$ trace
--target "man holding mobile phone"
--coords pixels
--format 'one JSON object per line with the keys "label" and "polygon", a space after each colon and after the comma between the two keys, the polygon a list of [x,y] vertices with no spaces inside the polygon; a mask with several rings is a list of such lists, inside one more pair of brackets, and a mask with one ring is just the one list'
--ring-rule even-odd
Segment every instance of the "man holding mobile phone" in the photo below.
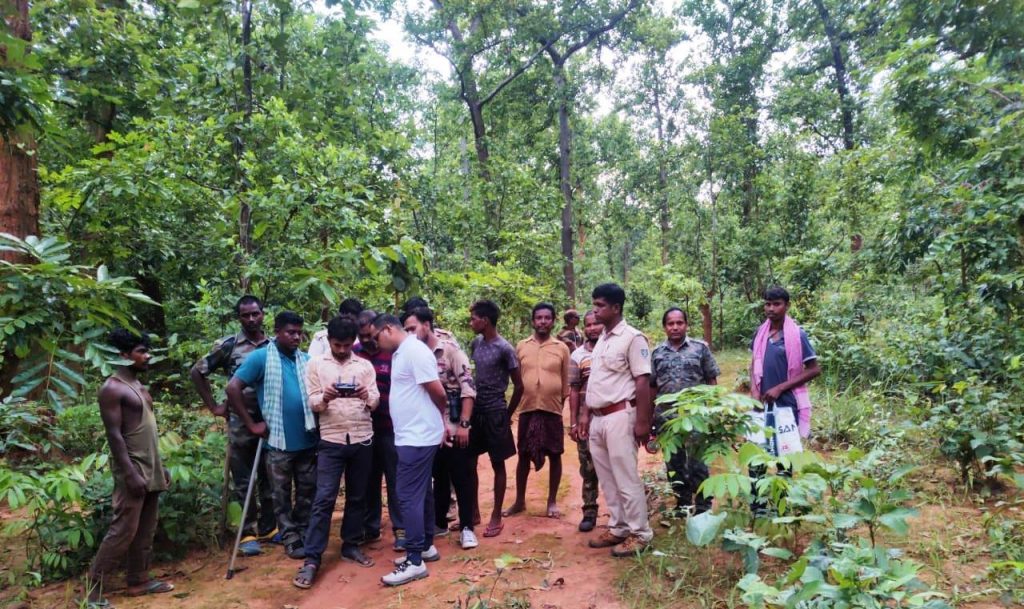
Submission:
{"label": "man holding mobile phone", "polygon": [[341,477],[345,475],[345,506],[342,524],[342,559],[368,568],[375,563],[359,549],[366,506],[365,500],[372,462],[373,429],[370,413],[380,402],[373,365],[361,358],[353,357],[352,350],[358,330],[356,322],[349,318],[339,316],[329,322],[327,335],[330,353],[313,358],[307,367],[306,387],[310,409],[319,416],[320,438],[318,448],[316,491],[305,536],[305,561],[292,583],[298,587],[307,589],[312,585],[328,542],[331,519],[339,492]]}

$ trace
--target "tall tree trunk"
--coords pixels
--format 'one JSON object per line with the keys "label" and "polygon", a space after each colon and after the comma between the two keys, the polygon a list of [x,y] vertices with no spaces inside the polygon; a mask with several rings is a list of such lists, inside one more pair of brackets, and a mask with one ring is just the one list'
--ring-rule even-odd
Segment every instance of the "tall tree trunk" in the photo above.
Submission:
{"label": "tall tree trunk", "polygon": [[840,36],[832,17],[824,3],[824,0],[812,0],[822,21],[823,27],[830,46],[833,68],[835,73],[836,89],[839,100],[843,132],[843,141],[845,150],[852,150],[855,146],[854,121],[852,99],[849,92],[848,83],[848,74],[842,50]]}
{"label": "tall tree trunk", "polygon": [[[488,262],[494,265],[497,261],[497,255],[500,244],[499,236],[501,228],[500,211],[492,189],[492,178],[489,166],[489,149],[483,113],[483,106],[476,100],[472,98],[465,100],[469,110],[473,131],[478,171],[483,184],[483,191],[482,196],[485,216],[491,224],[484,232],[485,257]],[[472,87],[475,96],[476,86]]]}
{"label": "tall tree trunk", "polygon": [[561,247],[564,283],[567,299],[571,306],[575,307],[576,297],[573,238],[573,205],[571,181],[571,146],[572,134],[569,122],[568,98],[569,94],[565,74],[565,58],[549,50],[553,61],[555,90],[558,97],[559,141],[559,161],[560,189],[563,199],[563,207],[561,217]]}
{"label": "tall tree trunk", "polygon": [[655,113],[656,127],[658,142],[658,204],[661,239],[661,265],[667,265],[669,260],[669,243],[670,221],[669,205],[667,189],[667,172],[665,160],[666,148],[664,135],[663,116],[659,93],[656,87],[653,98]]}
{"label": "tall tree trunk", "polygon": [[[236,159],[236,172],[237,190],[240,202],[238,223],[239,243],[241,248],[242,268],[249,260],[253,251],[252,235],[252,211],[247,199],[248,181],[241,163],[245,147],[244,137],[248,135],[254,106],[252,63],[250,48],[252,33],[252,0],[242,0],[241,6],[242,28],[241,35],[243,82],[243,127],[236,135],[234,145]],[[250,292],[251,280],[244,272],[239,278],[239,289],[244,293]]]}
{"label": "tall tree trunk", "polygon": [[[34,135],[27,130],[17,133],[12,132],[0,134],[0,231],[22,238],[31,235],[39,235],[39,202],[40,198],[35,150],[37,146]],[[31,40],[28,0],[12,0],[5,4],[4,22],[9,34],[27,41]],[[17,261],[19,257],[10,252],[0,252],[0,260]],[[0,65],[7,65],[6,49],[0,45]]]}
{"label": "tall tree trunk", "polygon": [[713,336],[713,327],[711,305],[714,293],[709,292],[707,296],[708,300],[699,306],[702,318],[702,322],[703,340],[707,343],[709,348],[713,349],[713,344],[712,340]]}

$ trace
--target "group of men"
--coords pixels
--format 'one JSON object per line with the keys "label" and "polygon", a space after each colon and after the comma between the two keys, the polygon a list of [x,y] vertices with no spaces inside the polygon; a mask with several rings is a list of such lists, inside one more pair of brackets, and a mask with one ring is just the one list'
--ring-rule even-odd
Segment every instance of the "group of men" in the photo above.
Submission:
{"label": "group of men", "polygon": [[[567,310],[564,329],[555,336],[556,307],[543,301],[532,308],[532,334],[513,347],[497,330],[501,310],[495,303],[481,299],[470,306],[470,327],[476,335],[466,355],[452,334],[435,326],[435,316],[422,298],[409,299],[399,316],[366,310],[349,298],[303,353],[304,323],[300,315],[285,310],[275,316],[272,339],[263,332],[263,304],[254,296],[243,296],[234,307],[242,330],[220,340],[190,371],[197,392],[212,413],[228,418],[231,475],[236,499],[243,504],[253,472],[257,477],[252,505],[243,522],[242,554],[259,554],[263,542],[281,543],[289,557],[304,561],[292,583],[301,588],[312,587],[329,540],[331,516],[344,479],[341,559],[369,568],[375,564],[362,547],[381,538],[384,482],[394,549],[405,553],[381,579],[385,585],[400,585],[428,576],[425,563],[441,558],[433,537],[449,533],[447,515],[453,490],[458,509],[455,526],[463,550],[479,545],[474,528],[482,522],[478,505],[477,459],[486,453],[493,471],[493,506],[482,536],[500,536],[506,517],[525,511],[529,470],[550,466],[546,516],[557,518],[565,430],[562,413],[568,405],[570,438],[577,443],[583,487],[582,533],[596,528],[599,485],[609,512],[608,529],[587,542],[591,548],[608,548],[618,558],[643,552],[653,538],[637,453],[664,422],[665,413],[654,409],[654,398],[700,384],[715,384],[720,371],[706,343],[687,336],[687,313],[673,306],[661,318],[666,340],[651,352],[647,337],[623,319],[626,292],[616,284],[602,284],[592,291],[592,309],[582,316]],[[159,461],[151,397],[136,377],[148,364],[148,338],[117,329],[111,341],[131,364],[120,367],[101,389],[100,403],[113,457],[115,479],[114,520],[90,571],[90,604],[100,607],[107,577],[125,551],[130,555],[129,593],[166,592],[174,586],[150,578],[146,572],[156,520],[156,497],[170,482]],[[755,393],[774,405],[799,408],[806,383],[820,372],[806,336],[786,314],[790,297],[779,287],[765,292],[766,321],[753,341]],[[666,463],[679,511],[698,513],[710,509],[710,500],[697,491],[709,472],[701,460],[684,449],[668,457]],[[514,502],[504,510],[507,459],[517,454]],[[208,377],[219,370],[229,377],[224,401],[216,402]],[[513,438],[512,415],[518,411],[518,438]]]}

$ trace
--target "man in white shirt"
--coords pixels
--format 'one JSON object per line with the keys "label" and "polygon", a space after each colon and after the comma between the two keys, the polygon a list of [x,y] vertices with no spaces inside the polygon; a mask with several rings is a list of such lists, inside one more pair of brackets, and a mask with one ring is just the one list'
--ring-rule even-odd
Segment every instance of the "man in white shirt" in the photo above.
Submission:
{"label": "man in white shirt", "polygon": [[385,585],[396,586],[426,577],[428,573],[424,561],[436,561],[441,557],[433,544],[434,506],[431,479],[434,458],[444,438],[445,430],[442,413],[447,408],[447,397],[439,377],[436,358],[429,348],[414,336],[405,332],[399,319],[391,315],[380,315],[373,320],[374,334],[372,338],[383,350],[392,352],[390,403],[398,458],[396,490],[406,532],[406,557],[398,560],[394,571],[380,578]]}

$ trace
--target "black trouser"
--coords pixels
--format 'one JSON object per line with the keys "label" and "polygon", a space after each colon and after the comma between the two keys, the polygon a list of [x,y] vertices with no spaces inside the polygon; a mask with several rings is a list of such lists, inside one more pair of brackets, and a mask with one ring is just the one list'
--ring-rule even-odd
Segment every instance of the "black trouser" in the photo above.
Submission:
{"label": "black trouser", "polygon": [[383,504],[381,488],[382,480],[386,482],[388,511],[393,531],[404,528],[397,498],[396,483],[396,472],[398,459],[393,433],[381,433],[374,431],[372,451],[372,462],[366,498],[366,513],[363,524],[363,532],[368,537],[376,537],[381,533]]}
{"label": "black trouser", "polygon": [[330,532],[331,519],[339,492],[341,479],[345,476],[345,503],[341,531],[343,543],[342,549],[357,547],[362,537],[362,526],[365,516],[365,497],[372,460],[372,440],[363,443],[341,444],[320,440],[318,445],[316,491],[304,540],[305,562],[319,565],[322,554],[326,548]]}
{"label": "black trouser", "polygon": [[[238,416],[231,414],[229,421],[229,430],[230,454],[229,465],[233,486],[233,498],[240,506],[244,505],[245,497],[253,467],[259,438],[249,432]],[[261,462],[257,471],[257,479],[253,501],[247,514],[244,529],[245,535],[261,536],[273,531],[277,524],[272,493],[272,485],[267,468],[267,450],[263,450],[261,458]]]}
{"label": "black trouser", "polygon": [[474,493],[473,466],[476,461],[474,453],[468,448],[449,447],[445,446],[440,449],[434,460],[433,472],[434,482],[434,507],[435,525],[439,528],[447,528],[446,516],[451,502],[451,493],[447,491],[450,485],[454,486],[457,502],[460,529],[472,529],[476,508],[477,498]]}
{"label": "black trouser", "polygon": [[710,510],[712,506],[712,502],[710,498],[698,492],[698,488],[709,476],[708,466],[701,460],[690,455],[693,451],[683,446],[673,453],[666,462],[666,468],[671,486],[676,499],[677,507],[681,509],[692,505],[696,514]]}

